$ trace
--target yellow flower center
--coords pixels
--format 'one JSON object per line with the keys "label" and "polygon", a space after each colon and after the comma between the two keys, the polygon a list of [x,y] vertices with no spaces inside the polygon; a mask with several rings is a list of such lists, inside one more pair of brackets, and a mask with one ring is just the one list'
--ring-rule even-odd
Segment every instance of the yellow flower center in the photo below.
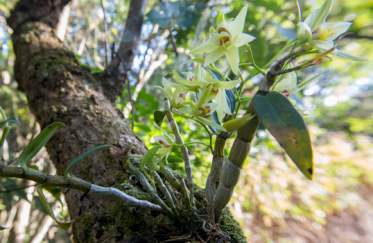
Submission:
{"label": "yellow flower center", "polygon": [[212,114],[208,114],[211,112],[211,107],[208,105],[204,106],[202,106],[198,109],[203,112],[201,114],[200,116],[206,118]]}
{"label": "yellow flower center", "polygon": [[220,33],[225,32],[229,34],[229,36],[231,36],[230,32],[225,28],[223,27],[219,27],[218,30],[219,35]]}
{"label": "yellow flower center", "polygon": [[331,28],[317,28],[316,30],[312,32],[313,36],[313,39],[322,40],[324,40],[333,35],[334,35],[334,33]]}
{"label": "yellow flower center", "polygon": [[219,40],[219,45],[222,46],[231,39],[230,38],[229,36],[223,36],[225,37],[221,37]]}
{"label": "yellow flower center", "polygon": [[219,38],[219,45],[222,46],[229,41],[230,41],[231,37],[231,35],[229,31],[225,28],[224,27],[220,27],[218,28],[218,32],[220,35],[223,31],[224,32],[228,34],[228,36],[225,35]]}

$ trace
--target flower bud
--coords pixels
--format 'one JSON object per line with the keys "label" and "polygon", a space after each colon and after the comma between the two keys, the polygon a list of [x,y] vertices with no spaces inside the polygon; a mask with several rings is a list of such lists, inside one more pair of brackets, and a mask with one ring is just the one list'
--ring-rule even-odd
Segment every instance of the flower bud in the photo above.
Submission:
{"label": "flower bud", "polygon": [[241,127],[246,124],[249,120],[253,118],[255,116],[252,114],[247,114],[239,118],[238,118],[228,121],[223,124],[223,126],[227,131],[228,132],[232,132],[239,129]]}

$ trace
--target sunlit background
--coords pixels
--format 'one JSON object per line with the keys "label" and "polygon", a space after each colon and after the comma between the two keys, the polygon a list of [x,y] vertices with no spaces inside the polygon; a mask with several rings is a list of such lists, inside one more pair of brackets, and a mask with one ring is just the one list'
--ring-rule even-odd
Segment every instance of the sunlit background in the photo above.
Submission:
{"label": "sunlit background", "polygon": [[[351,33],[340,42],[338,48],[370,59],[365,62],[356,62],[336,57],[324,59],[316,65],[297,73],[300,80],[312,74],[323,74],[319,80],[290,98],[305,116],[308,123],[314,147],[315,167],[314,181],[307,180],[297,169],[270,134],[260,127],[255,137],[249,158],[245,164],[242,175],[229,207],[242,226],[249,242],[321,242],[340,243],[355,242],[368,243],[373,242],[373,47],[373,1],[336,0],[327,22],[349,21],[354,23],[350,29]],[[269,60],[290,40],[296,37],[296,23],[299,22],[296,1],[275,0],[221,1],[155,1],[150,0],[146,11],[147,15],[142,30],[142,40],[135,59],[129,82],[135,106],[131,106],[127,87],[118,98],[118,108],[123,112],[129,124],[133,123],[136,134],[148,145],[154,142],[151,138],[159,133],[153,127],[153,111],[162,109],[162,93],[153,85],[161,85],[161,77],[174,70],[185,71],[193,65],[179,65],[189,59],[189,49],[207,37],[209,27],[222,21],[224,14],[227,19],[234,17],[245,4],[250,4],[244,31],[257,38],[251,43],[257,65],[262,66]],[[0,232],[0,242],[71,242],[71,231],[61,231],[47,214],[35,192],[34,183],[15,179],[0,179],[0,225],[11,228]],[[41,130],[28,108],[25,95],[18,91],[13,72],[14,56],[11,38],[12,31],[6,24],[6,19],[17,0],[0,0],[0,106],[9,114],[14,114],[22,123],[11,131],[5,145],[3,159],[12,163],[26,145]],[[74,0],[64,9],[58,30],[58,35],[81,63],[93,73],[102,71],[105,66],[105,48],[104,15],[100,0]],[[129,1],[109,0],[104,3],[108,31],[108,57],[110,61],[118,47],[128,11]],[[203,186],[207,177],[212,158],[207,149],[197,146],[191,149],[194,179],[198,185]],[[177,118],[185,140],[199,139],[208,142],[208,134],[197,124]],[[62,220],[68,220],[67,208],[61,190],[53,189],[47,195],[56,215]],[[44,149],[30,163],[47,173],[55,174],[55,169]],[[244,93],[249,96],[254,94],[262,77],[258,76],[245,84]],[[311,12],[311,1],[299,0],[305,17]],[[242,47],[241,63],[250,59]],[[243,72],[246,78],[255,71],[248,69]],[[227,63],[221,60],[220,67],[227,67]],[[173,165],[173,169],[184,170],[178,165]]]}

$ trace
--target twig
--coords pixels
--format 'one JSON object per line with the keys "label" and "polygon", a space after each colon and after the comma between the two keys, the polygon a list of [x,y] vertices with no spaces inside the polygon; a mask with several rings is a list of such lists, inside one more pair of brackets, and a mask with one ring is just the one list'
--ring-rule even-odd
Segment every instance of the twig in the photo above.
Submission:
{"label": "twig", "polygon": [[101,0],[101,5],[103,12],[104,24],[104,28],[105,44],[105,70],[108,66],[108,43],[107,30],[106,13],[104,5],[104,0]]}
{"label": "twig", "polygon": [[132,65],[140,40],[141,33],[141,29],[143,24],[145,9],[147,4],[147,0],[131,0],[124,32],[123,31],[121,42],[117,54],[112,61],[110,65],[109,69],[118,69],[120,62],[124,62],[125,69],[130,69]]}
{"label": "twig", "polygon": [[172,31],[171,28],[168,29],[170,33],[169,37],[170,35],[170,41],[175,53],[177,59],[178,55],[177,48],[176,43],[175,43],[172,35]]}

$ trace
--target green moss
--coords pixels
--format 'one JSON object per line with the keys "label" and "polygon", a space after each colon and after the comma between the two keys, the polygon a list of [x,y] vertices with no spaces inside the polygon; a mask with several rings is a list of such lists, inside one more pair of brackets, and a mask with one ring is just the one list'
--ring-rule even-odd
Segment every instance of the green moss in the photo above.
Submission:
{"label": "green moss", "polygon": [[105,213],[114,218],[115,218],[115,226],[118,230],[122,232],[126,232],[126,238],[130,237],[135,236],[140,232],[143,234],[152,234],[155,220],[151,215],[151,211],[149,209],[128,207],[124,206],[122,202],[114,202],[109,205],[107,210]]}
{"label": "green moss", "polygon": [[[155,242],[169,239],[170,236],[183,235],[188,234],[193,227],[189,224],[187,219],[183,227],[179,224],[163,214],[159,212],[155,212],[145,208],[126,207],[121,201],[113,201],[107,204],[107,208],[86,215],[78,219],[79,226],[75,228],[74,234],[77,235],[78,242],[88,242],[94,239],[104,242],[104,240],[110,238],[119,241],[126,239],[131,239],[131,242]],[[139,190],[141,186],[136,177],[127,172],[117,173],[115,176],[120,184],[118,188],[129,195],[141,200],[152,201],[150,195],[143,191]],[[228,233],[231,239],[229,242],[242,243],[247,241],[238,223],[233,217],[228,208],[223,211],[221,223],[221,230]],[[124,161],[129,161],[135,166],[139,166],[142,159],[142,155],[129,155]],[[196,199],[202,203],[204,199],[204,190],[196,186],[195,191]],[[92,226],[97,223],[103,227],[92,236]],[[177,178],[185,178],[185,176],[177,171],[173,171]],[[205,211],[199,213],[206,215]],[[154,232],[160,233],[154,236]],[[183,216],[188,217],[188,213]],[[195,214],[190,214],[192,218]]]}
{"label": "green moss", "polygon": [[223,211],[222,217],[220,223],[220,227],[223,232],[227,232],[229,234],[232,243],[246,243],[246,238],[238,222],[235,220],[228,207],[226,207]]}
{"label": "green moss", "polygon": [[74,238],[74,242],[92,242],[92,237],[90,237],[90,234],[92,226],[95,222],[95,217],[93,213],[87,213],[87,214],[74,220],[74,224],[77,225],[73,227],[74,232],[73,233]]}

